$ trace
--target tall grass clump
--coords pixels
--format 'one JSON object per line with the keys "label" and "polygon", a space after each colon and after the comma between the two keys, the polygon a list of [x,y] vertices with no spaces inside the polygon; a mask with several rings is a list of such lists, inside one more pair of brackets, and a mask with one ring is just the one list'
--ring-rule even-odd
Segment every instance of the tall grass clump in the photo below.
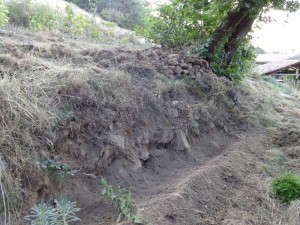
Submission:
{"label": "tall grass clump", "polygon": [[54,130],[52,129],[52,125],[55,113],[54,112],[56,103],[56,99],[51,96],[52,91],[57,90],[57,86],[48,77],[35,72],[30,70],[28,71],[22,71],[21,77],[9,77],[6,73],[0,81],[0,167],[0,187],[1,199],[3,203],[0,207],[0,220],[16,210],[22,201],[23,195],[22,189],[25,181],[30,183],[38,177],[36,175],[37,169],[33,164],[40,156],[41,149],[47,148],[51,142]]}

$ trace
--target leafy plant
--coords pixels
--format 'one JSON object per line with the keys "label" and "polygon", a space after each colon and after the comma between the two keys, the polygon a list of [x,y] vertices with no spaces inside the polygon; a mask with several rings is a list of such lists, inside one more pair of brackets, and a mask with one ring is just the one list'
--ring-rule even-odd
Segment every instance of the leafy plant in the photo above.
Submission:
{"label": "leafy plant", "polygon": [[0,0],[0,27],[6,25],[8,22],[8,12],[7,7],[3,4],[2,0]]}
{"label": "leafy plant", "polygon": [[81,220],[76,216],[76,214],[75,213],[81,210],[79,209],[81,208],[76,208],[76,203],[74,202],[72,202],[65,198],[60,198],[59,200],[55,200],[56,206],[56,211],[58,215],[57,222],[59,224],[66,225],[72,222],[79,221]]}
{"label": "leafy plant", "polygon": [[75,213],[79,211],[80,211],[80,209],[76,207],[76,203],[70,201],[65,198],[61,198],[58,200],[54,201],[55,205],[54,206],[49,204],[49,203],[42,202],[38,204],[33,206],[31,209],[30,215],[25,216],[25,219],[30,221],[32,225],[67,225],[72,222],[79,221],[81,219],[77,217]]}
{"label": "leafy plant", "polygon": [[48,158],[40,161],[36,163],[41,166],[42,169],[46,170],[49,174],[55,178],[60,179],[61,179],[67,175],[71,175],[72,176],[74,175],[74,171],[70,170],[66,164],[60,162],[55,160],[55,159]]}
{"label": "leafy plant", "polygon": [[65,20],[65,22],[64,26],[66,30],[67,31],[73,34],[78,35],[85,35],[83,34],[89,35],[93,38],[98,39],[102,38],[103,34],[96,22],[91,20],[86,16],[81,13],[77,14],[75,13],[70,5],[67,5],[65,9],[66,16],[64,20]]}
{"label": "leafy plant", "polygon": [[285,203],[287,203],[293,200],[299,199],[300,197],[300,177],[292,173],[289,173],[289,172],[275,178],[272,183],[272,189],[274,193],[276,198]]}
{"label": "leafy plant", "polygon": [[139,212],[139,211],[135,214],[133,222],[136,224],[143,224],[143,221],[141,216]]}
{"label": "leafy plant", "polygon": [[30,221],[31,223],[31,225],[51,225],[56,223],[57,221],[57,213],[54,207],[49,206],[49,204],[43,202],[36,205],[34,205],[31,209],[30,215],[26,215],[25,219]]}
{"label": "leafy plant", "polygon": [[44,30],[53,30],[56,26],[56,28],[60,26],[61,22],[61,18],[63,18],[63,15],[57,10],[50,9],[50,7],[45,5],[38,5],[40,6],[36,6],[31,12],[30,26],[33,30],[37,31]]}
{"label": "leafy plant", "polygon": [[[101,182],[103,186],[103,188],[101,194],[104,196],[114,204],[116,205],[118,211],[118,215],[117,222],[119,222],[123,216],[124,217],[128,219],[132,218],[131,217],[132,196],[131,192],[124,188],[118,187],[120,186],[115,186],[109,185],[105,179],[102,179]],[[139,221],[138,218],[137,221]]]}

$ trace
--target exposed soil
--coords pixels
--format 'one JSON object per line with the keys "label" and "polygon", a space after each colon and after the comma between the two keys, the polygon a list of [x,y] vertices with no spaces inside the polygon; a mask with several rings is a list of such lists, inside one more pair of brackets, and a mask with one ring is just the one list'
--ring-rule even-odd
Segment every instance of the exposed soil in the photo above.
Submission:
{"label": "exposed soil", "polygon": [[[49,37],[42,33],[34,34],[24,31],[5,30],[0,33],[0,55],[1,93],[7,93],[7,97],[2,98],[3,105],[1,109],[2,123],[10,130],[11,140],[1,141],[0,169],[15,178],[19,178],[25,191],[21,194],[23,203],[18,209],[17,218],[10,224],[24,224],[23,216],[27,214],[33,204],[43,200],[50,201],[63,195],[76,202],[81,211],[77,214],[82,220],[76,224],[96,225],[103,224],[116,224],[116,208],[101,196],[101,178],[106,178],[110,184],[117,184],[130,190],[134,198],[133,213],[138,209],[145,224],[162,225],[174,224],[183,225],[262,224],[289,224],[288,219],[283,219],[278,223],[271,220],[271,210],[266,209],[266,195],[275,202],[269,189],[262,189],[261,182],[268,183],[268,179],[286,169],[295,171],[299,162],[299,100],[295,98],[286,99],[272,92],[257,80],[247,80],[245,86],[236,91],[231,82],[212,73],[206,61],[192,57],[187,58],[182,55],[166,53],[158,49],[142,49],[134,51],[123,48],[110,47],[66,37],[61,34],[53,34]],[[67,176],[61,180],[54,179],[32,162],[41,158],[54,158],[64,163],[77,172],[75,176]],[[282,153],[286,161],[281,165],[279,161],[273,162],[269,155],[275,149]],[[272,176],[266,175],[260,166],[273,163]],[[16,84],[20,86],[17,98],[5,89]],[[256,212],[265,207],[267,218]],[[15,110],[7,115],[4,109],[8,106]],[[284,213],[287,207],[278,204],[278,208]],[[14,154],[16,145],[22,151]],[[132,224],[132,221],[123,221],[119,224]],[[4,123],[4,118],[15,123]],[[24,104],[25,100],[36,104]],[[18,103],[14,106],[11,99]],[[1,177],[6,185],[6,178]]]}

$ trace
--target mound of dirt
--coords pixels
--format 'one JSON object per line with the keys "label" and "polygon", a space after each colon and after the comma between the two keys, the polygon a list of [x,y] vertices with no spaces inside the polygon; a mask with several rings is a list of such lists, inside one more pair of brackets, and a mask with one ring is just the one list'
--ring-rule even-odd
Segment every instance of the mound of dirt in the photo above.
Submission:
{"label": "mound of dirt", "polygon": [[[249,104],[258,108],[260,103],[250,99],[248,89],[237,92],[229,80],[214,75],[206,61],[198,58],[164,52],[157,48],[133,50],[85,42],[58,34],[47,36],[41,33],[33,34],[29,32],[8,30],[0,34],[0,73],[2,78],[0,83],[1,105],[0,110],[2,131],[0,141],[0,174],[4,185],[2,191],[6,196],[12,196],[17,199],[12,206],[17,209],[17,219],[12,224],[24,224],[23,216],[27,214],[32,205],[42,200],[50,201],[61,196],[66,196],[77,203],[81,210],[78,215],[82,221],[76,224],[114,224],[116,220],[116,209],[105,199],[101,196],[101,178],[106,178],[110,184],[117,184],[128,189],[133,193],[135,205],[144,221],[155,224],[227,224],[229,211],[254,207],[258,200],[246,201],[249,191],[249,197],[258,189],[253,188],[253,174],[260,174],[256,164],[257,160],[263,157],[264,148],[270,143],[269,132],[258,126],[254,127],[250,115]],[[55,179],[39,165],[45,159],[52,159],[63,163],[74,172],[76,176],[67,176],[61,180]],[[295,144],[299,134],[296,132],[289,136]],[[122,224],[130,224],[128,220]]]}

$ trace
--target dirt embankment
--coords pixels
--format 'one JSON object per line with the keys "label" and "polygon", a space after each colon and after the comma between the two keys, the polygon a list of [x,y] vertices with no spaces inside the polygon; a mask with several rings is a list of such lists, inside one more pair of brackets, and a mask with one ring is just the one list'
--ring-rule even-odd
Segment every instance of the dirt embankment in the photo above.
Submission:
{"label": "dirt embankment", "polygon": [[[258,189],[255,185],[255,179],[260,173],[256,162],[264,157],[264,152],[273,142],[270,136],[279,125],[269,124],[263,114],[272,114],[276,119],[278,112],[264,111],[266,107],[259,102],[263,97],[255,93],[250,80],[248,87],[236,92],[231,82],[212,73],[207,62],[198,58],[166,53],[158,49],[146,49],[134,51],[124,48],[115,48],[68,38],[60,34],[53,34],[49,36],[21,31],[4,31],[0,35],[1,108],[0,106],[2,132],[1,137],[1,168],[5,189],[14,188],[17,192],[6,194],[16,196],[16,209],[20,210],[20,215],[27,214],[30,207],[41,199],[49,200],[62,196],[66,196],[76,202],[82,210],[78,215],[83,220],[77,224],[115,224],[116,214],[114,207],[101,196],[100,178],[104,177],[111,183],[118,184],[131,190],[143,220],[153,224],[234,224],[230,213],[238,210],[244,213],[258,205],[260,200],[252,199]],[[43,158],[54,158],[70,167],[76,174],[57,181],[35,164]],[[247,224],[258,224],[254,218]],[[256,111],[251,113],[250,107],[257,107]],[[264,123],[269,129],[259,127]],[[295,139],[300,136],[295,132]]]}

